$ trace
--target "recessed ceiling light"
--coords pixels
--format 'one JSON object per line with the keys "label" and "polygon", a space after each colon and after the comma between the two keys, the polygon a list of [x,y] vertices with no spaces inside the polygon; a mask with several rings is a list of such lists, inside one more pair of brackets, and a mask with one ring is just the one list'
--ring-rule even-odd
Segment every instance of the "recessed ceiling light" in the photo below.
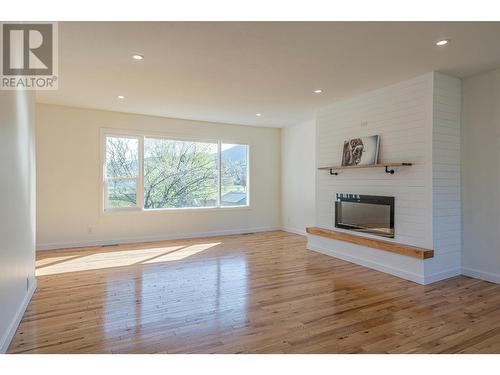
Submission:
{"label": "recessed ceiling light", "polygon": [[125,96],[121,95],[118,95],[118,99],[122,99],[121,100],[125,99]]}
{"label": "recessed ceiling light", "polygon": [[131,57],[135,60],[143,60],[144,58],[144,56],[139,54],[135,54]]}
{"label": "recessed ceiling light", "polygon": [[261,117],[263,115],[260,113],[256,113],[256,114],[257,117]]}
{"label": "recessed ceiling light", "polygon": [[323,90],[321,89],[317,89],[313,91],[314,93],[319,94],[323,92]]}
{"label": "recessed ceiling light", "polygon": [[442,39],[444,40],[440,40],[436,42],[437,47],[438,46],[442,46],[446,45],[451,41],[448,39]]}

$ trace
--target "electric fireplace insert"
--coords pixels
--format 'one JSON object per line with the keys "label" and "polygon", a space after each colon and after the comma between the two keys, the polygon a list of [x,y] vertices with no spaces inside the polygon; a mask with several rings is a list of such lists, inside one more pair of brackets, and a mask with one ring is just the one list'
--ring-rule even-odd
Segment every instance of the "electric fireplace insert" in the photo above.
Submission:
{"label": "electric fireplace insert", "polygon": [[368,233],[390,238],[394,238],[394,197],[382,196],[362,195],[347,193],[337,193],[335,204],[335,227],[361,232]]}

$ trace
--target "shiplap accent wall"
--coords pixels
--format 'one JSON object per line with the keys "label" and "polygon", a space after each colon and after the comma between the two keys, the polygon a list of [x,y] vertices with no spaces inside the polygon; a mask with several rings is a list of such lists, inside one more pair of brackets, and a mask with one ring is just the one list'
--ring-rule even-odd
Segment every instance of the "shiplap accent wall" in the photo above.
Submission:
{"label": "shiplap accent wall", "polygon": [[460,148],[461,138],[461,80],[453,77],[438,73],[434,73],[433,96],[433,130],[432,155],[433,183],[433,247],[435,251],[434,258],[425,262],[425,274],[428,279],[440,279],[446,276],[453,276],[461,273],[461,168]]}
{"label": "shiplap accent wall", "polygon": [[432,177],[429,171],[432,164],[431,146],[432,112],[432,74],[427,74],[410,80],[339,102],[320,111],[317,120],[317,166],[340,165],[344,140],[357,137],[379,134],[380,138],[379,162],[413,162],[414,166],[397,168],[394,175],[386,174],[383,169],[343,170],[336,176],[330,176],[328,171],[317,171],[317,224],[322,227],[334,229],[334,201],[336,192],[394,196],[396,205],[395,209],[396,235],[393,241],[432,248],[432,211],[431,207]]}
{"label": "shiplap accent wall", "polygon": [[429,248],[443,247],[443,251],[438,250],[438,256],[429,262],[359,246],[313,236],[309,236],[309,248],[422,283],[434,281],[455,269],[457,256],[460,252],[460,239],[456,238],[456,222],[460,223],[460,198],[456,201],[460,181],[459,168],[460,159],[456,154],[460,149],[460,80],[432,72],[399,83],[335,103],[319,111],[317,115],[316,153],[317,167],[340,165],[344,139],[380,134],[379,162],[412,162],[414,166],[397,168],[394,175],[387,174],[381,169],[343,170],[336,176],[330,176],[328,171],[316,171],[316,226],[343,231],[334,227],[334,202],[336,193],[350,193],[395,196],[395,237],[391,241]]}

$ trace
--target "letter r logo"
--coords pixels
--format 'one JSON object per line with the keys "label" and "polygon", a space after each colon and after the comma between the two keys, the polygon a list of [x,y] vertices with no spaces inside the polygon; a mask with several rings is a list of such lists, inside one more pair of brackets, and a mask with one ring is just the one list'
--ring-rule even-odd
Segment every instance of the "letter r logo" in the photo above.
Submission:
{"label": "letter r logo", "polygon": [[31,76],[35,75],[40,76],[53,74],[53,24],[7,24],[2,24],[2,75]]}

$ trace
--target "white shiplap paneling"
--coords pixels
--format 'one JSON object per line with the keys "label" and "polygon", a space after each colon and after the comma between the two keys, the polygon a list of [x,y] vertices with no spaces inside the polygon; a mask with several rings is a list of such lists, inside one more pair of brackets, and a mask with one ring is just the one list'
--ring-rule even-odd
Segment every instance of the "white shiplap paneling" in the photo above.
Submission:
{"label": "white shiplap paneling", "polygon": [[319,112],[317,120],[317,166],[340,165],[344,140],[356,137],[378,134],[380,138],[379,162],[412,162],[415,166],[404,168],[397,168],[395,175],[388,175],[381,169],[345,170],[340,172],[338,176],[330,176],[327,171],[317,171],[317,184],[316,217],[318,226],[334,229],[334,201],[336,192],[345,192],[361,194],[395,196],[395,237],[393,241],[432,248],[432,216],[431,199],[432,185],[430,144],[432,132],[432,81],[433,75],[430,73],[404,82],[361,95],[354,98],[336,103]]}
{"label": "white shiplap paneling", "polygon": [[[334,230],[334,201],[336,193],[348,193],[395,196],[395,238],[391,241],[436,249],[436,259],[423,261],[402,256],[381,256],[378,250],[345,244],[339,241],[323,240],[322,249],[329,243],[333,254],[345,254],[356,262],[422,283],[431,282],[453,275],[460,265],[460,80],[432,72],[403,82],[335,103],[317,113],[316,158],[318,167],[340,164],[344,139],[379,134],[380,138],[379,162],[413,162],[413,167],[397,168],[394,175],[385,174],[382,169],[344,170],[337,176],[330,176],[328,171],[316,171],[316,225]],[[319,239],[310,239],[311,246],[316,246]]]}
{"label": "white shiplap paneling", "polygon": [[433,140],[432,144],[433,196],[433,238],[434,258],[425,262],[425,270],[426,278],[436,278],[432,276],[444,273],[449,276],[460,274],[461,270],[461,229],[460,162],[461,90],[461,80],[438,73],[434,73],[433,104]]}

